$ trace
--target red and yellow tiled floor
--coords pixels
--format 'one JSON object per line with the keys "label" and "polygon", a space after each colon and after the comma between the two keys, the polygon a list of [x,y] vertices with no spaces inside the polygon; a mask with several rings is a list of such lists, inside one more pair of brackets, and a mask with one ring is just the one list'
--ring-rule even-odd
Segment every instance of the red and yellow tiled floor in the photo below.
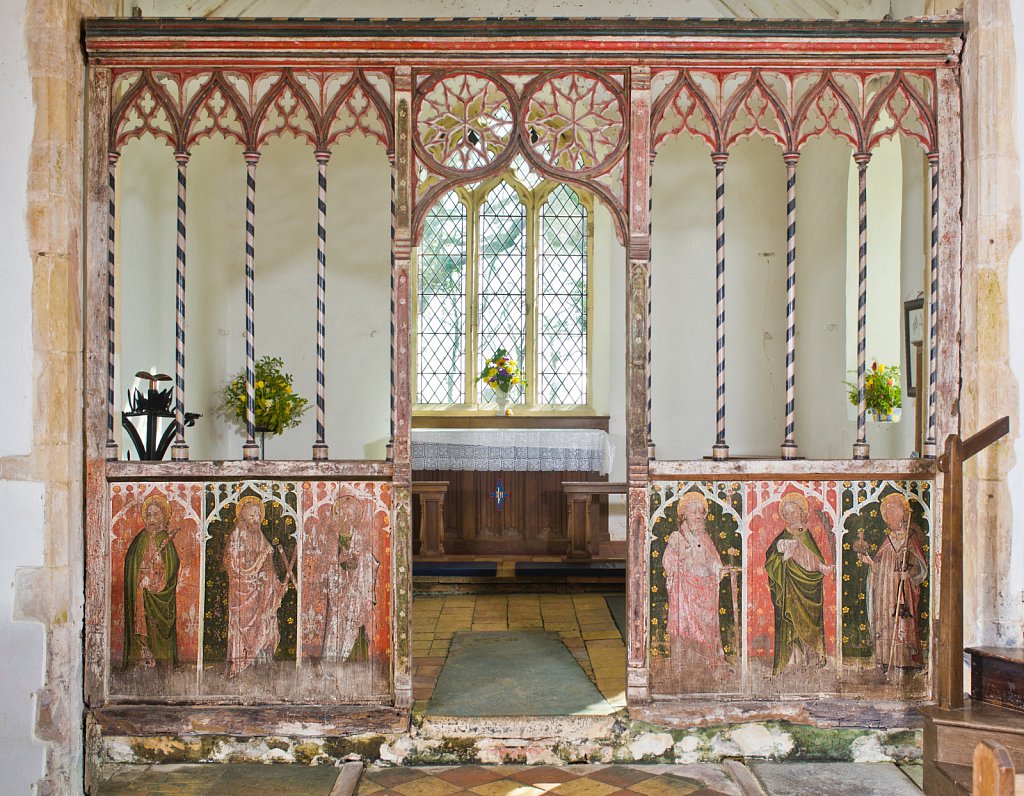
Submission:
{"label": "red and yellow tiled floor", "polygon": [[479,766],[467,765],[455,767],[403,768],[369,768],[364,772],[357,791],[360,796],[375,794],[379,796],[453,796],[458,793],[473,796],[537,796],[548,793],[569,796],[720,796],[722,792],[708,787],[700,780],[669,772],[672,767],[660,766],[587,765],[555,768],[543,766]]}
{"label": "red and yellow tiled floor", "polygon": [[453,635],[457,632],[484,631],[544,630],[557,633],[604,696],[615,707],[624,707],[626,667],[624,643],[602,594],[513,594],[509,595],[471,595],[415,597],[413,609],[414,696],[418,709],[424,709],[447,657]]}

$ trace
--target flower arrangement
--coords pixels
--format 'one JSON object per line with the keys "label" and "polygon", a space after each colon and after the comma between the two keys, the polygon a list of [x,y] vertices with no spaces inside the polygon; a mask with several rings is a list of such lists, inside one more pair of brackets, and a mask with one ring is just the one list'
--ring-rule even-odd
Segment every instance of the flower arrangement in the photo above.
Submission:
{"label": "flower arrangement", "polygon": [[526,385],[526,381],[516,361],[510,357],[506,350],[499,347],[494,354],[485,364],[478,378],[497,392],[508,393],[513,386],[520,384]]}
{"label": "flower arrangement", "polygon": [[[293,377],[283,371],[283,360],[277,357],[265,356],[255,363],[255,425],[257,430],[276,435],[281,434],[285,428],[298,426],[304,413],[308,407],[309,401],[294,392],[292,386]],[[244,426],[246,419],[246,375],[244,369],[230,380],[222,391],[222,398],[219,410],[223,416]]]}
{"label": "flower arrangement", "polygon": [[[901,375],[899,366],[893,365],[886,365],[873,361],[865,376],[865,392],[867,409],[881,416],[891,416],[894,409],[901,408],[902,404]],[[854,382],[846,381],[850,403],[856,406],[859,402],[858,385]]]}

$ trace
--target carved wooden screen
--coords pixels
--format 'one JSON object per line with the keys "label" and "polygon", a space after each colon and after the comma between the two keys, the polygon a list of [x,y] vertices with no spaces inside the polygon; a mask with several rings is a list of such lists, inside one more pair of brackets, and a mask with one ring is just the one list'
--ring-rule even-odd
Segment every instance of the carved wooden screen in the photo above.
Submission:
{"label": "carved wooden screen", "polygon": [[[897,133],[919,143],[931,163],[927,455],[957,426],[959,303],[959,101],[956,66],[961,25],[956,22],[776,24],[650,20],[379,22],[100,20],[86,25],[90,86],[87,427],[88,509],[87,690],[94,705],[134,698],[238,700],[230,688],[187,675],[154,691],[144,684],[118,685],[117,657],[127,615],[116,625],[121,550],[140,527],[136,515],[154,489],[177,506],[182,550],[197,550],[178,582],[193,591],[199,567],[224,567],[224,540],[245,496],[261,497],[264,516],[295,530],[277,538],[280,579],[311,549],[318,524],[349,516],[343,507],[319,517],[315,495],[371,497],[381,524],[360,540],[386,558],[388,598],[376,604],[388,613],[388,632],[357,644],[390,671],[385,697],[406,708],[412,702],[410,500],[412,248],[421,243],[421,269],[448,252],[435,227],[441,218],[459,218],[451,191],[498,178],[520,159],[544,179],[581,189],[606,206],[626,255],[626,441],[629,567],[628,697],[635,706],[651,696],[652,661],[662,655],[656,588],[665,518],[692,492],[745,523],[757,506],[787,500],[787,489],[799,491],[810,510],[848,519],[899,493],[931,545],[941,534],[932,460],[872,461],[863,433],[862,397],[853,462],[806,462],[796,458],[792,346],[786,380],[787,415],[779,461],[755,463],[729,460],[725,403],[726,175],[730,149],[746,136],[766,137],[781,148],[788,170],[788,338],[793,336],[792,290],[797,274],[792,208],[796,200],[795,165],[806,142],[825,133],[848,141],[860,170],[860,232],[866,234],[864,173],[874,147]],[[191,462],[181,422],[173,462],[150,465],[115,461],[113,376],[116,168],[121,147],[135,136],[151,135],[166,141],[176,154],[178,187],[175,413],[182,421],[185,378],[187,175],[190,148],[204,136],[223,135],[240,143],[246,163],[246,247],[238,256],[246,274],[247,384],[253,382],[253,281],[259,277],[259,256],[254,247],[257,162],[268,139],[285,133],[307,141],[315,154],[320,204],[318,262],[307,278],[317,286],[317,382],[322,386],[325,265],[322,246],[327,158],[338,137],[357,131],[380,141],[392,161],[391,439],[386,462],[330,461],[322,410],[327,397],[318,388],[318,428],[311,462],[259,462],[251,411],[243,462]],[[665,140],[683,134],[705,143],[716,172],[716,384],[705,385],[717,400],[713,462],[660,462],[655,458],[650,423],[651,174],[653,157]],[[326,648],[304,618],[300,575],[292,614],[298,624],[283,653],[299,672],[304,650]],[[765,574],[756,548],[730,542],[718,555],[737,560],[729,571],[755,582]],[[220,660],[217,632],[190,627],[178,648]],[[437,288],[447,319],[438,329],[459,329],[459,298],[467,288],[452,281]],[[445,397],[459,392],[446,384],[466,375],[439,357],[429,389]],[[573,279],[553,285],[546,301],[579,300]],[[280,679],[259,696],[267,704],[291,698]],[[439,281],[422,269],[416,294],[423,300]],[[569,206],[562,190],[545,222],[553,226]],[[858,337],[860,393],[864,378],[864,319]],[[441,331],[417,342],[421,356],[448,333]],[[884,532],[877,523],[864,531],[869,552]],[[829,678],[821,690],[843,692],[848,684]],[[719,625],[727,637],[752,618]],[[654,689],[676,694],[679,685],[663,678]],[[316,681],[294,694],[316,701]],[[218,611],[207,579],[205,611]],[[855,658],[869,648],[863,639],[850,643]],[[121,511],[130,486],[137,507]],[[772,693],[769,679],[748,692]],[[863,302],[865,257],[858,278]],[[555,348],[560,329],[543,344]],[[503,207],[502,224],[516,214]],[[930,507],[932,523],[917,515]]]}

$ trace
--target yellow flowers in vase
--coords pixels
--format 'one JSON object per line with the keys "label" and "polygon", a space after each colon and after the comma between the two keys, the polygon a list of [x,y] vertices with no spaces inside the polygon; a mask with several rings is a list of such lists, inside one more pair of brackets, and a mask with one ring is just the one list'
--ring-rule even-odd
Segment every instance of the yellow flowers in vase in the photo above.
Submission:
{"label": "yellow flowers in vase", "polygon": [[518,363],[502,348],[498,348],[492,356],[485,364],[478,378],[495,391],[500,414],[511,415],[511,409],[507,408],[508,394],[514,386],[527,383]]}
{"label": "yellow flowers in vase", "polygon": [[[873,361],[870,368],[865,371],[865,389],[866,409],[880,422],[892,422],[899,419],[902,403],[901,371],[898,365],[886,365]],[[844,382],[848,389],[848,396],[851,404],[858,405],[859,399],[858,384],[851,382]]]}
{"label": "yellow flowers in vase", "polygon": [[[292,387],[293,377],[283,371],[283,360],[276,357],[265,356],[255,363],[255,425],[257,431],[277,435],[282,433],[285,428],[298,426],[304,413],[308,407],[309,401],[295,393]],[[223,389],[220,411],[223,416],[244,426],[246,422],[246,375],[244,369],[230,380]]]}

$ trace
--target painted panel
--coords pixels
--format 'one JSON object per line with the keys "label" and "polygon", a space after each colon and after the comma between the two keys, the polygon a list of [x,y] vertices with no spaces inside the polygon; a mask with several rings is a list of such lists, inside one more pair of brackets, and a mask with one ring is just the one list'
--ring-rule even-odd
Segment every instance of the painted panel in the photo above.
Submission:
{"label": "painted panel", "polygon": [[927,695],[931,596],[931,483],[926,481],[878,481],[655,482],[651,485],[649,529],[650,663],[652,690],[657,694],[734,693],[763,697],[833,694],[914,700]]}
{"label": "painted panel", "polygon": [[835,690],[836,656],[836,492],[834,482],[764,482],[749,482],[746,487],[745,522],[747,526],[750,629],[747,648],[749,672],[755,682],[770,682],[771,688],[797,694]]}
{"label": "painted panel", "polygon": [[338,679],[355,695],[387,691],[387,664],[390,659],[390,484],[369,482],[306,482],[301,485],[302,540],[302,597],[300,613],[302,664],[318,667],[326,675]]}
{"label": "painted panel", "polygon": [[264,480],[204,483],[132,483],[111,485],[111,546],[108,690],[113,698],[187,697],[200,695],[232,701],[242,697],[271,702],[305,701],[330,702],[384,700],[390,695],[391,627],[391,484],[378,482],[301,482]]}
{"label": "painted panel", "polygon": [[735,482],[683,482],[652,487],[650,537],[651,576],[650,580],[651,676],[677,693],[719,693],[739,690],[743,636],[742,595],[743,591],[742,540],[743,492]]}
{"label": "painted panel", "polygon": [[202,567],[202,485],[190,483],[129,483],[112,485],[110,495],[111,532],[109,650],[110,693],[132,696],[191,694],[196,690],[196,666],[200,650]]}

